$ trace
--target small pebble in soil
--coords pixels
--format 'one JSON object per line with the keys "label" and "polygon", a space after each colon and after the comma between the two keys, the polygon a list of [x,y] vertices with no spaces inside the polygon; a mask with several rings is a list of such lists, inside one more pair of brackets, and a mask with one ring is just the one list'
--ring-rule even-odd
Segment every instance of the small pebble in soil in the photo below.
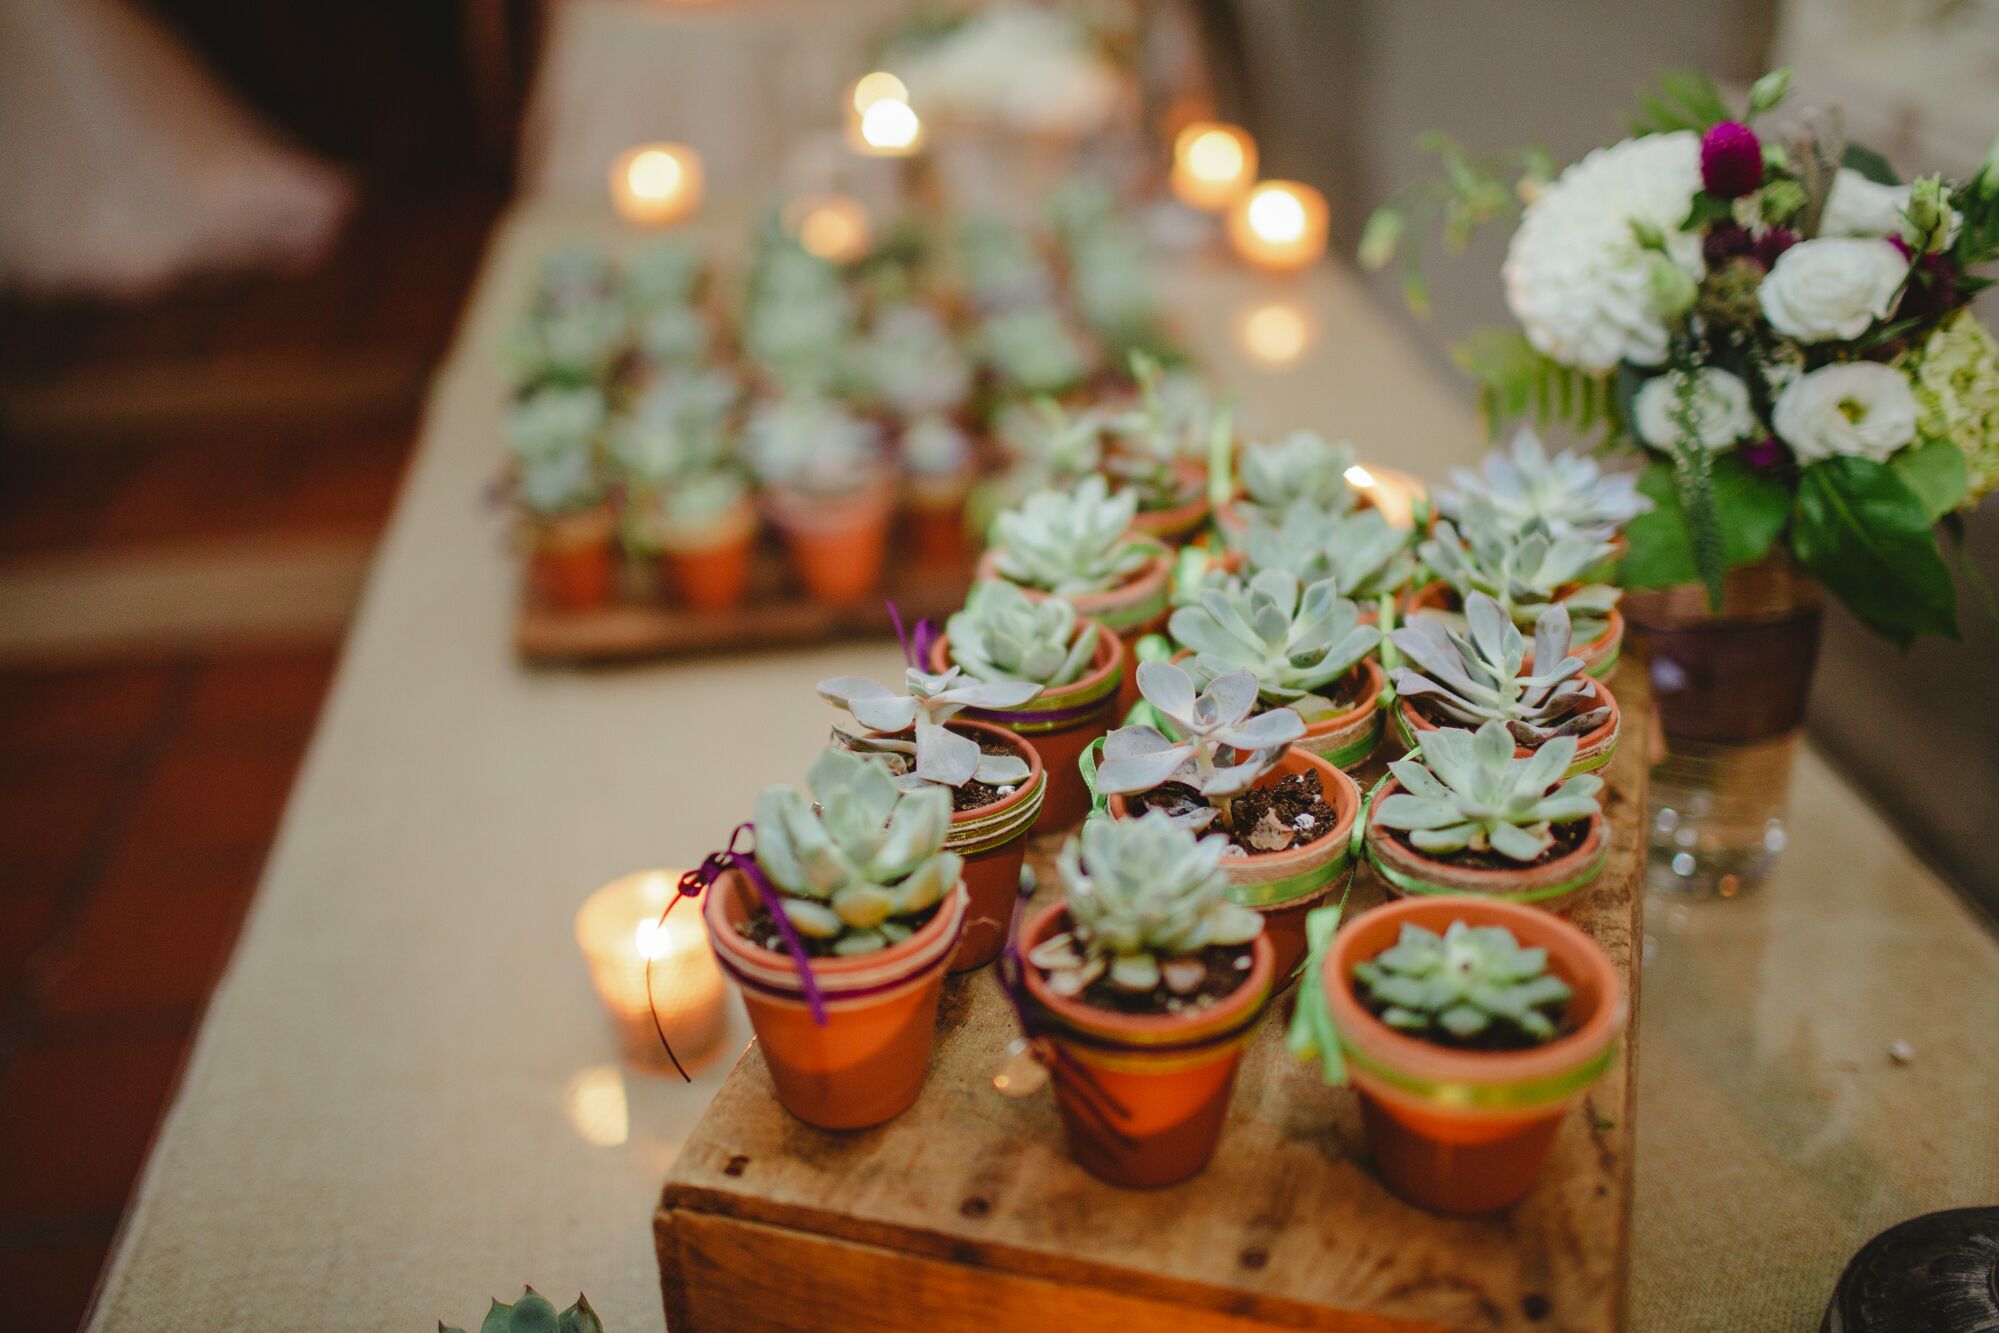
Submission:
{"label": "small pebble in soil", "polygon": [[1016,788],[1011,785],[1003,785],[998,788],[998,791],[1001,796],[1010,796],[1015,792]]}
{"label": "small pebble in soil", "polygon": [[1898,1066],[1907,1066],[1915,1059],[1915,1049],[1911,1043],[1904,1039],[1896,1039],[1889,1045],[1888,1052],[1891,1060]]}
{"label": "small pebble in soil", "polygon": [[1224,850],[1222,854],[1223,859],[1245,857],[1249,855],[1247,850],[1232,842]]}
{"label": "small pebble in soil", "polygon": [[1245,954],[1238,957],[1234,962],[1233,966],[1238,970],[1246,971],[1252,966],[1253,958],[1251,955]]}
{"label": "small pebble in soil", "polygon": [[1316,823],[1314,816],[1308,812],[1301,812],[1295,818],[1293,822],[1294,827],[1302,830],[1314,827]]}

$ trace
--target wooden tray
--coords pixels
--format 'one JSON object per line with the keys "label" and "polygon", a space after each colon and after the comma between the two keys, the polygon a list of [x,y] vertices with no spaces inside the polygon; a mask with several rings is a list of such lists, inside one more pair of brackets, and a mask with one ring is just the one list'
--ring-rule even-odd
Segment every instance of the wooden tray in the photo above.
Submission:
{"label": "wooden tray", "polygon": [[[808,1128],[782,1111],[754,1046],[740,1060],[670,1172],[654,1223],[667,1318],[675,1333],[749,1329],[1121,1333],[1156,1328],[1195,1333],[1274,1328],[1361,1330],[1608,1330],[1622,1325],[1630,1230],[1634,1065],[1630,1047],[1562,1128],[1547,1170],[1527,1198],[1503,1214],[1472,1220],[1438,1218],[1396,1200],[1369,1169],[1356,1099],[1290,1058],[1282,1039],[1288,1004],[1280,1001],[1247,1052],[1216,1158],[1195,1180],[1157,1191],[1123,1191],[1097,1182],[1067,1159],[1052,1092],[1009,1100],[989,1084],[1016,1025],[993,977],[984,970],[946,983],[933,1066],[917,1104],[883,1128],[840,1135]],[[1650,710],[1642,667],[1624,665],[1611,681],[1624,711],[1622,745],[1607,773],[1612,845],[1604,871],[1573,917],[1605,946],[1629,984],[1635,1024],[1644,848],[1642,822]],[[1361,911],[1382,899],[1382,887],[1363,871],[1348,910]]]}
{"label": "wooden tray", "polygon": [[940,621],[961,607],[973,576],[973,556],[946,563],[918,563],[891,540],[880,591],[850,605],[832,605],[811,601],[794,585],[781,548],[767,532],[759,537],[744,605],[728,612],[699,612],[674,603],[651,566],[629,565],[622,570],[618,601],[603,610],[564,613],[538,604],[524,584],[515,635],[516,652],[525,661],[554,665],[664,658],[822,643],[838,639],[887,635],[894,631],[885,604],[892,599],[908,626],[925,617]]}

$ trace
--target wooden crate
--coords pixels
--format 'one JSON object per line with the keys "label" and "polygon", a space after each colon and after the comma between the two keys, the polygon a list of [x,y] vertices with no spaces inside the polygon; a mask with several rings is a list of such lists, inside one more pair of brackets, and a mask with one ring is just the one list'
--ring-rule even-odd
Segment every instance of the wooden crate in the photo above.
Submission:
{"label": "wooden crate", "polygon": [[[947,981],[933,1066],[917,1104],[885,1127],[840,1135],[808,1128],[780,1109],[755,1047],[743,1056],[670,1172],[654,1223],[667,1316],[674,1333],[763,1329],[940,1333],[960,1329],[1122,1333],[1157,1328],[1196,1333],[1275,1328],[1362,1330],[1606,1330],[1621,1326],[1629,1244],[1635,1072],[1630,1048],[1563,1126],[1547,1171],[1526,1199],[1501,1215],[1472,1220],[1435,1217],[1396,1200],[1370,1171],[1356,1099],[1290,1058],[1282,1039],[1289,1004],[1279,1002],[1247,1052],[1217,1155],[1201,1176],[1169,1189],[1128,1192],[1099,1183],[1067,1159],[1052,1091],[1010,1100],[989,1083],[1016,1025],[993,977],[986,971]],[[1574,917],[1604,945],[1629,983],[1635,1020],[1644,846],[1642,820],[1650,712],[1641,668],[1623,666],[1611,681],[1624,709],[1624,741],[1607,774],[1612,843],[1606,868]],[[1382,887],[1363,871],[1350,910],[1380,901]]]}

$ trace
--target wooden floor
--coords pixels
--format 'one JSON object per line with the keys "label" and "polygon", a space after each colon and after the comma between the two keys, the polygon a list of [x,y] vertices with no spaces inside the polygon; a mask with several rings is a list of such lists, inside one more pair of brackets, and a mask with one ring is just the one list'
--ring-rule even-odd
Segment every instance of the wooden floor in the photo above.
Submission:
{"label": "wooden floor", "polygon": [[214,281],[142,308],[0,305],[0,1243],[0,1289],[8,1292],[9,1328],[59,1330],[77,1325],[212,986],[227,961],[334,668],[348,613],[412,446],[421,391],[453,325],[499,201],[493,190],[470,188],[429,197],[367,200],[334,257],[313,272],[283,279]]}

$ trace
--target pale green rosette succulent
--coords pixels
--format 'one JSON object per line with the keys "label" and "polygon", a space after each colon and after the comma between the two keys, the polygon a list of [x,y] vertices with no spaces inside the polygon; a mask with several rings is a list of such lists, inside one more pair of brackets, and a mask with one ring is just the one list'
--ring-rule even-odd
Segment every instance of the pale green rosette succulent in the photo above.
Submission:
{"label": "pale green rosette succulent", "polygon": [[1451,471],[1452,487],[1438,491],[1439,508],[1447,518],[1462,519],[1471,496],[1478,496],[1488,508],[1499,531],[1514,537],[1538,530],[1553,538],[1577,537],[1600,541],[1611,540],[1634,518],[1652,508],[1651,501],[1636,490],[1637,474],[1607,474],[1587,455],[1566,451],[1549,454],[1533,430],[1524,426],[1517,431],[1509,449],[1487,452],[1476,471],[1458,467]]}
{"label": "pale green rosette succulent", "polygon": [[1016,584],[1065,597],[1104,591],[1117,587],[1154,558],[1156,547],[1129,531],[1137,509],[1137,495],[1127,490],[1112,495],[1103,476],[1093,474],[1070,491],[1044,490],[1030,496],[1016,509],[1001,513],[994,522],[995,564],[998,574]]}
{"label": "pale green rosette succulent", "polygon": [[1422,561],[1464,601],[1474,592],[1483,592],[1499,603],[1517,625],[1533,626],[1547,607],[1558,602],[1568,607],[1576,637],[1587,643],[1601,633],[1620,590],[1607,584],[1590,582],[1616,554],[1611,542],[1578,535],[1554,537],[1537,530],[1516,536],[1477,516],[1481,511],[1475,507],[1465,510],[1462,530],[1450,521],[1438,521],[1434,535],[1418,547]]}
{"label": "pale green rosette succulent", "polygon": [[1285,507],[1279,520],[1272,524],[1260,513],[1250,515],[1243,548],[1247,569],[1252,573],[1275,569],[1288,572],[1307,584],[1329,578],[1343,595],[1368,600],[1398,594],[1412,581],[1417,565],[1410,534],[1394,528],[1379,511],[1369,508],[1343,512],[1319,508],[1306,500]]}
{"label": "pale green rosette succulent", "polygon": [[1007,389],[1026,394],[1058,394],[1079,384],[1091,367],[1091,352],[1053,306],[1033,305],[1006,309],[986,317],[978,326],[976,340],[982,359]]}
{"label": "pale green rosette succulent", "polygon": [[1173,640],[1193,650],[1193,678],[1202,685],[1230,672],[1247,671],[1256,679],[1261,700],[1268,705],[1292,707],[1307,723],[1345,707],[1322,692],[1345,676],[1380,643],[1380,630],[1362,622],[1356,603],[1339,596],[1330,579],[1302,586],[1295,576],[1280,570],[1265,570],[1246,581],[1232,580],[1202,590],[1198,605],[1178,608],[1168,622]]}
{"label": "pale green rosette succulent", "polygon": [[828,498],[850,494],[866,487],[880,475],[883,464],[880,442],[874,428],[831,398],[813,394],[792,394],[764,403],[752,412],[745,428],[743,445],[746,458],[758,480],[767,487],[792,489],[809,496]]}
{"label": "pale green rosette succulent", "polygon": [[1434,617],[1421,617],[1392,632],[1392,641],[1408,664],[1390,672],[1396,691],[1434,721],[1453,726],[1480,726],[1495,719],[1507,726],[1519,744],[1532,747],[1560,735],[1585,736],[1610,717],[1610,707],[1602,705],[1580,658],[1570,655],[1571,633],[1567,609],[1558,603],[1544,610],[1536,626],[1533,670],[1523,670],[1527,641],[1502,608],[1486,594],[1474,592],[1465,601],[1467,632],[1461,633]]}
{"label": "pale green rosette succulent", "polygon": [[[479,1327],[478,1333],[605,1333],[604,1326],[586,1297],[580,1294],[573,1305],[558,1312],[552,1303],[529,1286],[517,1302],[506,1305],[494,1299]],[[464,1330],[450,1328],[439,1322],[439,1333],[465,1333]]]}
{"label": "pale green rosette succulent", "polygon": [[1210,805],[1182,818],[1193,827],[1205,827],[1233,797],[1248,789],[1282,755],[1284,748],[1304,735],[1305,725],[1297,712],[1285,706],[1258,712],[1259,684],[1249,671],[1235,671],[1216,677],[1197,692],[1193,677],[1178,664],[1160,661],[1141,661],[1136,676],[1141,695],[1173,731],[1171,736],[1151,724],[1122,727],[1106,736],[1097,777],[1099,789],[1106,794],[1134,795],[1174,781],[1193,787]]}
{"label": "pale green rosette succulent", "polygon": [[1359,497],[1344,475],[1357,461],[1353,445],[1346,441],[1330,442],[1316,432],[1301,429],[1277,441],[1250,443],[1243,451],[1240,463],[1241,478],[1250,503],[1272,514],[1296,504],[1307,504],[1318,511],[1337,514],[1354,509]]}
{"label": "pale green rosette succulent", "polygon": [[1534,863],[1554,844],[1553,824],[1589,819],[1601,812],[1597,797],[1603,781],[1592,773],[1562,779],[1572,763],[1577,743],[1575,736],[1556,736],[1524,758],[1514,758],[1515,741],[1506,724],[1496,720],[1483,724],[1477,732],[1451,728],[1423,734],[1421,760],[1407,759],[1390,764],[1390,770],[1404,790],[1382,800],[1373,817],[1385,827],[1405,832],[1416,850],[1441,856],[1460,851],[1490,852],[1520,864]]}
{"label": "pale green rosette succulent", "polygon": [[1353,968],[1359,998],[1389,1027],[1442,1044],[1533,1045],[1553,1040],[1572,991],[1568,985],[1547,970],[1547,950],[1522,946],[1507,928],[1454,922],[1440,935],[1413,924],[1405,924],[1396,944]]}
{"label": "pale green rosette succulent", "polygon": [[1050,688],[1071,684],[1089,672],[1101,636],[1098,626],[1083,621],[1068,602],[1058,597],[1030,599],[1015,585],[998,580],[984,580],[973,586],[964,608],[950,616],[946,625],[952,659],[970,676],[982,681],[1028,681]]}
{"label": "pale green rosette succulent", "polygon": [[1002,709],[1022,706],[1042,693],[1040,684],[1012,679],[981,680],[954,666],[939,674],[907,667],[903,694],[864,676],[838,676],[818,683],[820,696],[847,710],[860,724],[883,735],[874,738],[842,735],[839,739],[849,748],[888,755],[906,785],[932,783],[955,788],[973,780],[996,786],[1019,783],[1030,775],[1030,766],[1017,756],[985,753],[974,739],[949,731],[945,724],[964,708]]}

